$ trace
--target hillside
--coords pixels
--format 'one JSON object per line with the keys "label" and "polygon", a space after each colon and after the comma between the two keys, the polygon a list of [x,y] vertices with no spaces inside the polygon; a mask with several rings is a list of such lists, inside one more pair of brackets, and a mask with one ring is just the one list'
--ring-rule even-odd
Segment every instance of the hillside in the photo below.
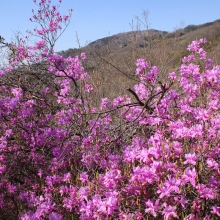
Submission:
{"label": "hillside", "polygon": [[210,57],[213,57],[213,51],[215,56],[214,61],[217,63],[220,59],[219,53],[220,51],[220,20],[214,21],[199,25],[189,25],[182,29],[179,29],[173,32],[169,32],[158,30],[140,30],[121,33],[100,39],[90,43],[86,46],[78,49],[68,49],[70,50],[59,52],[65,56],[74,56],[82,52],[86,53],[89,61],[85,64],[86,70],[90,73],[92,82],[94,86],[95,102],[101,98],[106,96],[111,97],[125,93],[127,88],[132,86],[136,80],[135,71],[135,63],[138,58],[144,58],[152,65],[157,65],[159,68],[159,73],[162,79],[171,71],[176,70],[177,66],[181,63],[181,58],[187,54],[186,48],[191,41],[202,38],[206,38],[208,42],[206,50],[207,49]]}
{"label": "hillside", "polygon": [[173,32],[169,32],[165,31],[151,29],[149,30],[140,30],[121,33],[93,41],[86,46],[79,49],[69,49],[65,51],[61,51],[62,54],[66,56],[73,56],[81,51],[98,50],[111,45],[111,49],[123,48],[128,46],[132,43],[135,37],[137,45],[142,48],[149,46],[150,42],[156,44],[158,39],[166,39],[179,38],[184,35],[183,39],[184,37],[187,41],[187,39],[191,38],[191,35],[195,36],[197,34],[204,35],[209,38],[219,34],[220,24],[220,19],[200,25],[189,25],[182,29],[179,29]]}

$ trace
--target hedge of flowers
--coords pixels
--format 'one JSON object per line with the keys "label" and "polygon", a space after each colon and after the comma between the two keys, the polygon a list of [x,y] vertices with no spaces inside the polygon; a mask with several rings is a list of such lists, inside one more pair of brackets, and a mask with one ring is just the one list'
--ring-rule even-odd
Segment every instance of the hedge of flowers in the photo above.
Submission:
{"label": "hedge of flowers", "polygon": [[[47,219],[51,220],[72,219],[90,220],[95,219],[116,219],[120,220],[131,219],[220,219],[220,213],[220,140],[220,105],[219,101],[220,89],[220,66],[214,66],[203,47],[206,43],[205,39],[194,41],[188,46],[189,56],[183,58],[179,71],[169,73],[169,77],[162,83],[158,78],[158,68],[141,59],[137,60],[136,74],[140,82],[128,91],[130,96],[120,96],[111,101],[107,98],[102,98],[100,106],[93,106],[91,101],[86,99],[85,93],[92,93],[92,85],[88,84],[89,74],[82,68],[87,59],[84,53],[78,56],[65,58],[53,51],[55,42],[68,24],[71,14],[63,16],[58,12],[58,5],[52,5],[50,0],[40,0],[37,4],[39,9],[30,20],[40,26],[33,30],[32,35],[39,38],[33,46],[28,45],[28,37],[19,40],[17,44],[4,44],[13,52],[9,58],[7,67],[0,71],[0,132],[0,211],[1,219],[11,219],[34,220]],[[17,74],[18,69],[31,71],[35,65],[35,76],[43,69],[56,89],[46,86],[35,92],[34,81],[29,81],[27,87],[22,86],[22,78]],[[14,76],[14,82],[9,83],[4,79],[10,74]]]}

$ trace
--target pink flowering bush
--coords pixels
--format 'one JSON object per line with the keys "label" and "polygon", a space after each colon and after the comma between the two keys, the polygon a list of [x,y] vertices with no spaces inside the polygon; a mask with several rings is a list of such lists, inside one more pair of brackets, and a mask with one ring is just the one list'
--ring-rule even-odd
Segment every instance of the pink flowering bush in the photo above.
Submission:
{"label": "pink flowering bush", "polygon": [[[84,53],[75,57],[64,58],[53,51],[56,40],[68,24],[70,16],[61,16],[56,5],[51,6],[50,0],[41,0],[38,4],[40,9],[30,20],[40,24],[40,29],[35,29],[33,34],[40,38],[31,47],[25,39],[16,44],[7,44],[13,53],[9,58],[9,65],[0,71],[0,121],[1,125],[0,150],[0,219],[30,219],[34,220],[47,219],[51,220],[74,219],[90,220],[95,219],[187,219],[220,219],[220,150],[219,146],[220,126],[219,100],[220,86],[220,66],[212,66],[212,61],[206,58],[207,54],[203,48],[206,40],[194,41],[188,46],[189,56],[184,58],[178,72],[171,72],[165,84],[158,80],[158,67],[149,65],[144,59],[138,59],[136,74],[141,81],[127,92],[132,96],[118,97],[111,101],[107,98],[102,98],[100,107],[94,106],[85,98],[85,94],[92,92],[92,86],[88,82],[89,74],[84,71],[83,64],[87,59]],[[50,76],[50,83],[35,91],[35,81],[29,81],[25,88],[23,79],[15,74],[18,70],[25,71],[32,68],[36,76],[42,71]],[[6,83],[5,77],[14,72],[14,81]]]}

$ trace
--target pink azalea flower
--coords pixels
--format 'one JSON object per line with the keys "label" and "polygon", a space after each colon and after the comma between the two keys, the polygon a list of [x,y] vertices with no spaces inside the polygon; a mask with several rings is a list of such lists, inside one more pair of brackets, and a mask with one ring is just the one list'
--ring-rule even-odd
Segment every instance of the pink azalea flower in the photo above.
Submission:
{"label": "pink azalea flower", "polygon": [[213,159],[207,159],[207,161],[206,161],[209,168],[217,170],[218,168],[219,167],[217,162]]}
{"label": "pink azalea flower", "polygon": [[198,186],[196,188],[201,198],[211,199],[215,199],[216,195],[215,191],[212,189],[205,186],[207,185],[203,184],[198,184]]}
{"label": "pink azalea flower", "polygon": [[188,167],[187,166],[184,177],[184,182],[190,182],[195,188],[196,184],[196,171],[194,167],[192,170]]}
{"label": "pink azalea flower", "polygon": [[[81,53],[80,55],[83,60],[87,60],[86,54],[85,53]],[[63,16],[65,17],[64,20],[67,20],[68,18],[68,16]]]}
{"label": "pink azalea flower", "polygon": [[217,215],[219,218],[220,216],[220,207],[216,205],[215,204],[212,208],[212,209],[211,213]]}
{"label": "pink azalea flower", "polygon": [[51,212],[53,213],[50,213],[49,218],[49,220],[63,220],[63,219],[62,215],[59,214],[55,212]]}
{"label": "pink azalea flower", "polygon": [[145,209],[146,214],[147,213],[151,213],[156,219],[157,214],[157,210],[158,212],[160,208],[159,205],[159,200],[156,200],[154,205],[152,201],[151,203],[151,200],[149,200],[145,203],[148,208]]}
{"label": "pink azalea flower", "polygon": [[4,75],[6,73],[2,70],[0,70],[0,76]]}
{"label": "pink azalea flower", "polygon": [[80,174],[80,180],[84,183],[88,181],[88,174],[85,172],[84,172]]}
{"label": "pink azalea flower", "polygon": [[85,84],[85,86],[84,86],[86,91],[89,93],[92,91],[93,91],[93,87],[89,84]]}
{"label": "pink azalea flower", "polygon": [[176,73],[175,72],[171,72],[170,74],[169,72],[169,78],[173,80],[177,79],[176,78]]}
{"label": "pink azalea flower", "polygon": [[170,218],[171,217],[178,218],[178,216],[176,212],[176,206],[171,206],[169,205],[168,207],[167,205],[163,211],[163,213],[165,220],[169,220]]}
{"label": "pink azalea flower", "polygon": [[64,173],[63,180],[63,181],[68,182],[70,182],[71,178],[71,177],[70,173],[66,173],[65,175]]}
{"label": "pink azalea flower", "polygon": [[197,41],[192,41],[192,42],[187,48],[187,50],[191,51],[195,52],[193,51],[198,51],[199,47],[200,47],[200,43]]}
{"label": "pink azalea flower", "polygon": [[194,153],[191,154],[192,153],[186,154],[185,155],[186,161],[185,159],[184,164],[189,164],[196,165],[196,154]]}

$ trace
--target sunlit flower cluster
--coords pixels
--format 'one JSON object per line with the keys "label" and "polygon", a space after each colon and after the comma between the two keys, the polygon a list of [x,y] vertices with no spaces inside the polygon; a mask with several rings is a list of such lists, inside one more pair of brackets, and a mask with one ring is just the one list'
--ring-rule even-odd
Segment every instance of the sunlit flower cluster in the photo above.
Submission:
{"label": "sunlit flower cluster", "polygon": [[[0,121],[1,125],[0,148],[0,208],[4,213],[17,212],[17,218],[22,220],[47,219],[51,220],[74,219],[88,220],[95,219],[168,219],[220,219],[220,168],[220,114],[219,110],[220,66],[212,66],[212,60],[206,58],[207,54],[202,46],[206,43],[205,39],[194,41],[188,46],[189,56],[184,58],[178,72],[169,73],[165,84],[158,80],[158,67],[149,65],[144,59],[138,59],[136,73],[140,81],[131,92],[134,97],[120,96],[111,101],[107,98],[100,99],[100,106],[94,106],[83,96],[93,90],[88,81],[89,74],[84,71],[83,64],[87,59],[85,52],[78,56],[65,58],[53,52],[53,45],[48,44],[48,34],[53,39],[57,36],[63,25],[68,22],[69,16],[61,16],[56,5],[50,6],[50,1],[43,0],[39,1],[39,11],[30,20],[43,24],[43,28],[35,30],[35,34],[41,39],[32,46],[28,46],[26,41],[21,40],[20,45],[10,45],[15,55],[10,57],[7,69],[0,71],[1,78],[18,68],[20,64],[46,63],[45,72],[53,76],[53,85],[59,87],[55,93],[51,88],[46,87],[36,96],[24,88],[7,85],[0,85]],[[178,87],[177,91],[172,86],[175,82]],[[56,104],[48,101],[49,97],[54,100]]]}

